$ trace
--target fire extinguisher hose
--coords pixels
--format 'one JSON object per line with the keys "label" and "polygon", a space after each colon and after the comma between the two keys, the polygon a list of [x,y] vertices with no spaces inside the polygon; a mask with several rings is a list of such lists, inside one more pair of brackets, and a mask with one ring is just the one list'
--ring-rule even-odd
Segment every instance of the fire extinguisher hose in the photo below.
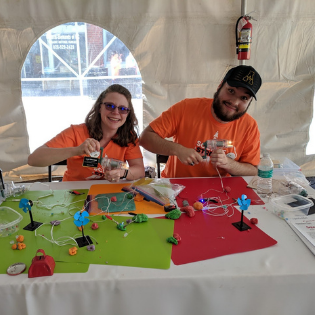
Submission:
{"label": "fire extinguisher hose", "polygon": [[239,51],[238,47],[239,45],[238,36],[238,27],[239,21],[244,17],[242,16],[240,17],[239,17],[236,23],[235,30],[236,46],[236,53],[237,55]]}

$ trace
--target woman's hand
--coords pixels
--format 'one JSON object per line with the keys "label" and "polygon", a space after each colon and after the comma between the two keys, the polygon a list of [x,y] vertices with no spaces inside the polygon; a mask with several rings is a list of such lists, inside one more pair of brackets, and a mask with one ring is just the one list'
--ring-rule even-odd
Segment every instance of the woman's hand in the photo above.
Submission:
{"label": "woman's hand", "polygon": [[120,180],[121,174],[121,169],[115,169],[113,170],[105,170],[104,173],[104,178],[110,182],[118,182]]}
{"label": "woman's hand", "polygon": [[77,147],[78,151],[78,154],[76,155],[82,155],[86,154],[86,155],[90,156],[92,152],[99,151],[100,151],[100,145],[99,141],[96,140],[92,138],[89,138],[85,140],[81,145]]}

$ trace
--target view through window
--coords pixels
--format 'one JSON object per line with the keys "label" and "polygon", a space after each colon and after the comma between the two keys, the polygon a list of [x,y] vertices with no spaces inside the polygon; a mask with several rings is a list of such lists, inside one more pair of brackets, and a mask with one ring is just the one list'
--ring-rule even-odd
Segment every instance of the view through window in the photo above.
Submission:
{"label": "view through window", "polygon": [[109,32],[97,26],[81,22],[74,22],[60,25],[43,34],[32,46],[26,58],[21,72],[22,90],[22,98],[26,114],[30,151],[32,152],[38,147],[72,124],[82,123],[90,109],[101,92],[105,90],[111,84],[118,83],[129,89],[132,95],[132,100],[139,125],[139,132],[142,132],[143,124],[142,79],[136,61],[124,43]]}

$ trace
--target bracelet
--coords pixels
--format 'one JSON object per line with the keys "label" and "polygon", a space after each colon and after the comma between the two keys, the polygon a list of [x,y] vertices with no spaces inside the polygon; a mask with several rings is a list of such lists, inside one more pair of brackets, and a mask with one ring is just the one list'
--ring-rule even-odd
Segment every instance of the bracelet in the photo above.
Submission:
{"label": "bracelet", "polygon": [[119,178],[121,179],[125,179],[127,177],[128,173],[128,169],[126,169],[123,176]]}

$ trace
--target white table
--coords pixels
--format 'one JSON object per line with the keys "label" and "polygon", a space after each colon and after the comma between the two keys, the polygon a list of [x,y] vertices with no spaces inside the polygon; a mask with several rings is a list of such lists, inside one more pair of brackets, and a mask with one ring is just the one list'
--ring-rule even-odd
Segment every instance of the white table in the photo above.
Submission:
{"label": "white table", "polygon": [[[230,314],[281,315],[314,314],[315,310],[315,257],[285,222],[274,215],[271,210],[267,211],[261,206],[250,206],[251,217],[257,217],[259,221],[259,228],[278,241],[276,245],[265,249],[220,257],[200,262],[177,266],[172,264],[170,269],[164,270],[102,265],[90,265],[88,273],[72,274],[55,274],[51,277],[29,278],[24,274],[17,276],[0,275],[0,315],[31,315],[70,314],[145,315],[207,315],[211,314],[226,315]],[[96,181],[89,182],[73,182],[51,183],[51,189],[87,188]],[[44,185],[34,184],[32,190],[44,189]],[[315,191],[310,188],[309,193],[314,197]],[[266,203],[266,208],[271,207]]]}

